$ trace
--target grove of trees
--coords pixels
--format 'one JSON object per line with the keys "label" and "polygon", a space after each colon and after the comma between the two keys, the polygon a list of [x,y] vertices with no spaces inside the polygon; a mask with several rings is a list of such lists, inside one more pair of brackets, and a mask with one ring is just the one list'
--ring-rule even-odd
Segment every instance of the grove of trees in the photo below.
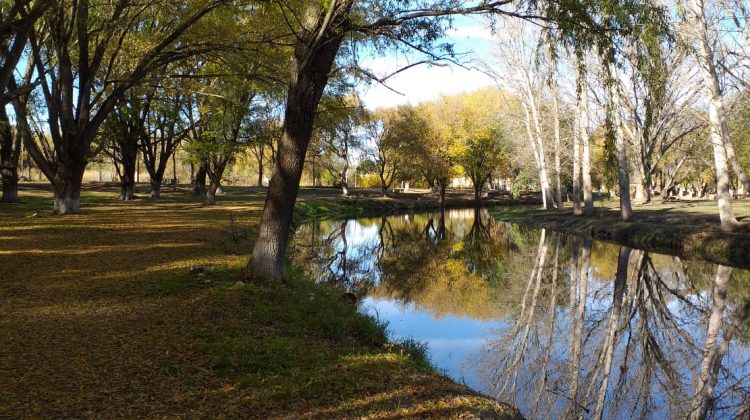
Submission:
{"label": "grove of trees", "polygon": [[[150,177],[150,197],[157,200],[171,164],[175,174],[177,157],[191,164],[193,191],[215,205],[226,172],[240,160],[254,162],[258,185],[268,188],[258,236],[248,267],[255,276],[278,279],[283,275],[295,201],[304,176],[315,185],[326,180],[347,195],[358,180],[385,196],[402,184],[429,187],[443,208],[447,191],[459,178],[472,186],[477,207],[488,187],[515,193],[528,189],[539,191],[545,209],[562,208],[569,199],[575,215],[592,216],[596,194],[618,196],[623,221],[633,217],[631,199],[640,204],[690,193],[716,199],[721,229],[731,232],[746,228],[734,214],[732,199],[750,192],[750,96],[748,92],[750,57],[749,5],[743,0],[637,0],[548,2],[535,0],[457,1],[271,0],[178,0],[174,1],[0,0],[0,167],[4,202],[19,202],[18,182],[25,155],[54,188],[54,213],[79,213],[82,182],[87,167],[95,160],[111,161],[119,175],[123,201],[135,198],[136,167],[142,164]],[[367,110],[357,88],[366,83],[388,83],[388,78],[367,67],[365,58],[388,53],[409,56],[409,62],[393,74],[421,64],[463,63],[446,36],[456,16],[479,15],[496,36],[494,53],[476,58],[498,86],[387,109]]]}

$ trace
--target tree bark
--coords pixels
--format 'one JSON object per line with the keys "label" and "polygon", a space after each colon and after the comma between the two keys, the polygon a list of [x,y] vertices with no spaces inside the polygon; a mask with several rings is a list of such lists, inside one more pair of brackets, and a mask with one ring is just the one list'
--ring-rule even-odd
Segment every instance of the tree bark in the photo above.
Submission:
{"label": "tree bark", "polygon": [[709,100],[709,117],[711,129],[710,141],[713,151],[714,164],[716,173],[717,200],[722,231],[737,231],[743,227],[735,217],[731,201],[729,171],[727,163],[726,146],[729,141],[729,134],[726,122],[726,114],[718,74],[714,60],[713,48],[708,36],[709,31],[704,13],[704,0],[692,0],[689,4],[692,24],[690,30],[694,31],[694,41],[698,44],[695,53],[703,79],[703,85]]}
{"label": "tree bark", "polygon": [[583,209],[581,203],[581,156],[580,145],[581,141],[580,134],[580,130],[581,126],[580,121],[580,115],[576,115],[574,120],[573,129],[573,164],[572,185],[573,214],[575,215],[579,215],[583,214]]}
{"label": "tree bark", "polygon": [[713,303],[708,322],[702,360],[697,380],[689,418],[694,419],[705,419],[714,396],[714,388],[711,376],[718,350],[717,342],[720,336],[726,302],[727,289],[732,269],[733,268],[719,265],[717,271],[712,296]]}
{"label": "tree bark", "polygon": [[205,163],[201,163],[196,174],[194,183],[193,188],[193,194],[198,196],[202,196],[206,194],[206,188],[207,166]]}
{"label": "tree bark", "polygon": [[[0,106],[0,176],[2,179],[2,196],[0,202],[5,203],[19,203],[18,188],[18,165],[22,141],[22,128],[20,124],[16,124],[15,134],[11,128],[10,121],[4,106]],[[14,101],[14,105],[17,110],[19,104]],[[25,119],[25,114],[20,116]]]}
{"label": "tree bark", "polygon": [[[324,26],[312,31],[303,30],[299,35],[294,54],[292,76],[289,83],[282,135],[278,144],[278,153],[269,185],[262,216],[258,238],[255,243],[249,265],[250,272],[258,278],[271,279],[282,279],[286,261],[286,254],[294,206],[298,192],[304,162],[313,127],[317,108],[341,43],[344,32]],[[346,22],[328,22],[322,19],[320,25],[330,24],[335,27]],[[348,12],[342,12],[344,16],[348,16]]]}
{"label": "tree bark", "polygon": [[150,182],[150,186],[149,197],[153,199],[158,198],[160,197],[161,183],[162,178],[155,174],[155,175],[151,177]]}
{"label": "tree bark", "polygon": [[80,212],[80,195],[82,183],[82,179],[87,162],[71,162],[70,166],[59,166],[56,176],[52,181],[54,189],[54,193],[53,212],[60,215],[78,213]]}
{"label": "tree bark", "polygon": [[223,156],[216,164],[213,171],[210,177],[210,182],[206,194],[205,204],[210,205],[216,204],[216,197],[217,191],[220,187],[220,183],[227,164],[231,156]]}
{"label": "tree bark", "polygon": [[581,173],[583,185],[584,215],[589,216],[593,215],[594,211],[593,196],[593,191],[591,175],[590,138],[591,134],[589,120],[588,95],[588,85],[587,76],[584,72],[580,77],[582,101],[581,106],[581,116],[579,133],[582,146]]}
{"label": "tree bark", "polygon": [[[630,198],[630,181],[627,154],[620,114],[620,99],[619,92],[613,80],[610,80],[607,88],[609,98],[611,102],[607,109],[610,114],[610,125],[609,129],[613,131],[615,142],[617,162],[617,169],[620,200],[620,208],[622,220],[627,222],[632,216],[632,208]],[[608,77],[612,79],[616,77],[616,69],[614,63],[610,62],[608,65]]]}
{"label": "tree bark", "polygon": [[438,182],[439,184],[439,208],[441,211],[445,209],[445,204],[446,190],[447,180],[442,180]]}
{"label": "tree bark", "polygon": [[263,184],[263,178],[264,174],[263,163],[263,149],[261,146],[261,148],[258,155],[258,173],[257,186],[262,188]]}
{"label": "tree bark", "polygon": [[560,148],[560,123],[557,94],[558,96],[557,88],[553,89],[553,108],[554,130],[554,159],[556,183],[555,188],[555,196],[558,209],[563,207],[563,202],[561,180],[561,171]]}

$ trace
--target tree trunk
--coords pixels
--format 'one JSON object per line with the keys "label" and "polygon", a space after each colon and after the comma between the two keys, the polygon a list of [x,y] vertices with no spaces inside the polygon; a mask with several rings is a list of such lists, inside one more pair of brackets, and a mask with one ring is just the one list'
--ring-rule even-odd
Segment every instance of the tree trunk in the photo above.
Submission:
{"label": "tree trunk", "polygon": [[18,164],[22,138],[20,132],[13,133],[4,106],[0,111],[0,175],[2,179],[2,196],[0,202],[7,203],[19,203],[18,190]]}
{"label": "tree trunk", "polygon": [[711,376],[718,350],[717,344],[720,336],[723,322],[723,315],[725,310],[727,289],[731,274],[733,268],[719,265],[717,271],[712,296],[713,303],[707,326],[704,345],[702,362],[697,380],[689,418],[694,419],[705,419],[714,396],[714,388]]}
{"label": "tree trunk", "polygon": [[651,171],[646,165],[646,163],[641,162],[636,165],[637,175],[635,197],[636,203],[643,205],[647,204],[651,202],[652,192],[651,185],[652,181],[651,176]]}
{"label": "tree trunk", "polygon": [[342,195],[344,196],[348,196],[349,192],[348,179],[348,164],[346,164],[340,174],[341,182]]}
{"label": "tree trunk", "polygon": [[483,183],[478,181],[474,182],[474,194],[475,206],[477,207],[481,206],[481,201],[482,189]]}
{"label": "tree trunk", "polygon": [[558,208],[563,208],[563,202],[561,180],[561,171],[560,148],[560,123],[557,96],[558,93],[556,88],[553,92],[553,107],[554,129],[554,160],[556,184],[555,185],[555,199]]}
{"label": "tree trunk", "polygon": [[447,181],[439,181],[439,208],[441,211],[445,209],[445,205],[446,187]]}
{"label": "tree trunk", "polygon": [[153,199],[158,198],[160,197],[161,183],[161,178],[156,176],[152,176],[150,182],[150,186],[149,197]]}
{"label": "tree trunk", "polygon": [[576,115],[573,125],[573,164],[572,185],[573,214],[575,215],[579,215],[583,214],[583,209],[581,205],[581,158],[580,143],[581,145],[580,131],[581,125],[579,120],[580,116]]}
{"label": "tree trunk", "polygon": [[[632,208],[630,200],[630,181],[626,147],[622,127],[622,123],[620,115],[620,98],[619,93],[613,82],[610,82],[608,88],[608,94],[611,104],[607,107],[610,114],[610,125],[609,129],[613,131],[615,141],[617,164],[618,183],[619,187],[621,216],[623,221],[629,220],[632,216]],[[608,64],[608,77],[612,78],[616,78],[616,69],[614,63]]]}
{"label": "tree trunk", "polygon": [[[257,186],[262,188],[263,184],[264,169],[263,166],[263,149],[261,146],[258,156],[258,173]],[[313,185],[314,183],[314,172],[313,174]]]}
{"label": "tree trunk", "polygon": [[[724,143],[727,159],[743,190],[743,194],[748,195],[750,192],[750,179],[737,160],[732,142],[727,135]],[[729,132],[726,126],[727,123],[725,119],[722,123],[726,127],[722,127],[722,131],[726,130],[727,134]]]}
{"label": "tree trunk", "polygon": [[60,215],[78,213],[80,212],[80,195],[83,175],[87,164],[84,162],[79,164],[72,163],[69,167],[60,166],[58,170],[57,175],[52,181],[54,191],[53,212]]}
{"label": "tree trunk", "polygon": [[121,194],[120,198],[123,200],[133,200],[135,196],[135,176],[137,160],[137,143],[133,141],[133,144],[122,144],[121,147],[122,170],[120,182],[121,184]]}
{"label": "tree trunk", "polygon": [[220,189],[220,183],[227,164],[231,156],[224,156],[216,165],[212,172],[212,176],[210,178],[210,182],[206,194],[205,204],[210,205],[216,204],[216,197],[217,193]]}
{"label": "tree trunk", "polygon": [[311,137],[317,108],[341,43],[343,32],[338,33],[327,28],[320,28],[316,31],[299,34],[294,56],[292,76],[289,84],[282,135],[278,144],[278,153],[269,185],[258,235],[248,267],[255,277],[267,279],[279,279],[283,276],[292,217],[308,145]]}
{"label": "tree trunk", "polygon": [[202,196],[206,194],[206,186],[207,168],[205,163],[201,163],[196,174],[194,183],[193,188],[193,194],[197,196]]}
{"label": "tree trunk", "polygon": [[581,107],[581,124],[579,132],[582,146],[581,172],[583,187],[584,213],[588,217],[594,214],[593,193],[593,189],[591,175],[590,129],[589,120],[588,95],[588,83],[586,74],[581,75],[581,88],[583,97]]}
{"label": "tree trunk", "polygon": [[710,140],[713,152],[716,175],[716,194],[722,231],[738,231],[742,226],[735,217],[731,201],[729,171],[727,163],[726,149],[725,145],[729,142],[729,136],[725,110],[711,42],[709,41],[707,24],[703,9],[704,5],[702,0],[692,0],[688,6],[692,14],[692,21],[691,30],[695,31],[695,40],[698,44],[695,53],[703,79],[703,85],[709,99],[709,115],[711,130]]}
{"label": "tree trunk", "polygon": [[16,175],[15,179],[12,175],[7,177],[6,171],[3,169],[2,186],[2,199],[0,199],[0,202],[5,203],[20,203],[18,192],[18,180]]}

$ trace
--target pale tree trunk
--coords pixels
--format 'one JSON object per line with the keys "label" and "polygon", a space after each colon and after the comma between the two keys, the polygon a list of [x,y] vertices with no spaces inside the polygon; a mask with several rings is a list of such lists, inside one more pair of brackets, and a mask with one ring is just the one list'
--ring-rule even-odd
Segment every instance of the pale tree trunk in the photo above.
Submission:
{"label": "pale tree trunk", "polygon": [[[577,273],[578,285],[578,293],[576,310],[575,314],[571,314],[574,318],[575,325],[573,329],[573,336],[571,340],[573,344],[571,351],[571,385],[569,389],[569,398],[572,405],[573,417],[579,417],[583,406],[578,404],[579,382],[579,372],[582,353],[582,343],[584,339],[584,327],[586,308],[586,303],[592,243],[592,239],[584,239],[580,262]],[[577,252],[574,252],[575,263],[578,263],[577,256]]]}
{"label": "pale tree trunk", "polygon": [[617,346],[617,335],[624,293],[626,284],[629,259],[631,251],[630,247],[620,247],[613,294],[613,299],[608,328],[605,340],[605,348],[601,360],[603,364],[603,378],[601,382],[594,415],[593,418],[602,419],[604,405],[608,386],[615,349]]}
{"label": "pale tree trunk", "polygon": [[614,131],[617,162],[617,169],[620,198],[620,208],[622,220],[627,222],[632,216],[632,208],[630,198],[630,181],[627,154],[620,113],[621,106],[619,90],[615,84],[614,80],[617,76],[616,69],[614,63],[608,63],[608,76],[610,80],[607,87],[609,99],[611,102],[607,109],[610,114],[610,129]]}
{"label": "pale tree trunk", "polygon": [[[533,153],[539,174],[540,185],[541,187],[543,207],[549,211],[553,206],[552,190],[549,183],[548,173],[546,167],[546,160],[544,156],[544,152],[541,141],[538,122],[534,120],[537,135],[533,132],[531,126],[534,113],[530,111],[530,107],[533,111],[534,107],[530,104],[528,105],[524,102],[521,103],[525,113],[527,134],[532,145]],[[528,96],[531,97],[530,93]]]}
{"label": "pale tree trunk", "polygon": [[580,126],[579,115],[576,115],[574,119],[573,128],[573,171],[572,178],[573,189],[572,193],[573,207],[573,215],[579,215],[583,214],[583,209],[581,205],[581,156],[580,145],[581,141],[580,136]]}
{"label": "pale tree trunk", "polygon": [[[282,134],[278,144],[278,153],[269,185],[258,235],[249,264],[249,269],[254,276],[266,279],[279,279],[283,277],[292,217],[308,145],[311,137],[317,108],[341,43],[343,34],[326,27],[321,27],[311,32],[300,31],[294,54],[292,76],[288,86],[287,99]],[[323,25],[329,24],[335,26],[341,23],[321,21]]]}
{"label": "pale tree trunk", "polygon": [[[729,136],[727,136],[724,143],[727,159],[734,173],[743,189],[743,194],[750,194],[750,179],[739,163],[736,157],[733,145]],[[722,123],[723,124],[722,131],[730,132],[726,126],[727,123],[725,119]]]}
{"label": "pale tree trunk", "polygon": [[738,231],[742,226],[735,217],[731,201],[729,172],[725,145],[730,142],[723,99],[711,44],[708,37],[708,30],[704,10],[704,0],[691,0],[688,5],[691,14],[690,23],[690,30],[694,31],[694,41],[698,44],[695,53],[703,79],[703,85],[709,100],[709,115],[711,130],[710,140],[713,152],[716,175],[717,199],[722,231]]}
{"label": "pale tree trunk", "polygon": [[591,175],[591,167],[590,136],[591,134],[589,116],[588,97],[588,86],[587,75],[584,71],[580,76],[579,74],[581,87],[581,113],[579,133],[582,146],[581,167],[581,174],[583,186],[584,214],[588,216],[593,215],[594,210],[593,197],[593,191]]}
{"label": "pale tree trunk", "polygon": [[555,86],[553,90],[553,108],[554,130],[554,159],[556,183],[555,188],[555,195],[558,208],[563,208],[563,202],[561,180],[561,171],[560,148],[560,123],[559,114],[558,97],[557,99],[558,92]]}
{"label": "pale tree trunk", "polygon": [[342,194],[343,196],[347,196],[349,195],[348,174],[348,159],[344,165],[344,167],[340,173],[341,182]]}
{"label": "pale tree trunk", "polygon": [[723,314],[725,309],[727,288],[732,269],[733,268],[719,265],[717,271],[712,296],[713,303],[708,323],[704,345],[703,356],[698,377],[696,382],[694,395],[689,416],[692,419],[702,419],[706,417],[714,395],[714,383],[711,379],[711,375],[717,354],[718,349],[717,344],[721,331]]}

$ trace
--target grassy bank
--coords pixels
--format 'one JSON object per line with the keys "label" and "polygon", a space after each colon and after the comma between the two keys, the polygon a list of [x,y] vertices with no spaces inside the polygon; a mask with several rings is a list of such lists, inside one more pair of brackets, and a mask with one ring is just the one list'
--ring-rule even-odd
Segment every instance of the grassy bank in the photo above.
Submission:
{"label": "grassy bank", "polygon": [[[114,188],[97,186],[84,191],[81,214],[62,217],[48,215],[52,196],[45,188],[22,189],[23,205],[0,205],[0,330],[0,417],[105,417],[222,416],[264,418],[330,417],[451,417],[467,415],[494,418],[516,415],[514,409],[484,397],[432,371],[418,345],[387,343],[384,326],[358,312],[355,307],[341,298],[341,290],[316,285],[292,271],[285,282],[262,283],[247,281],[243,276],[262,207],[263,191],[230,188],[217,206],[204,206],[195,198],[180,192],[164,191],[162,200],[117,201]],[[350,203],[361,199],[337,199],[336,192],[302,190],[300,215],[310,217],[365,213],[370,205],[393,205],[379,198],[361,198],[362,207]]]}
{"label": "grassy bank", "polygon": [[[494,213],[495,218],[505,221],[527,224],[575,234],[585,235],[599,239],[650,251],[675,255],[685,258],[696,259],[743,268],[750,268],[750,230],[737,233],[721,232],[715,201],[681,201],[635,206],[633,218],[627,222],[620,221],[618,202],[596,202],[597,208],[594,216],[590,217],[573,216],[571,209],[544,211],[539,209],[521,208]],[[747,221],[750,214],[750,200],[739,200],[734,203],[735,212],[740,219]]]}

